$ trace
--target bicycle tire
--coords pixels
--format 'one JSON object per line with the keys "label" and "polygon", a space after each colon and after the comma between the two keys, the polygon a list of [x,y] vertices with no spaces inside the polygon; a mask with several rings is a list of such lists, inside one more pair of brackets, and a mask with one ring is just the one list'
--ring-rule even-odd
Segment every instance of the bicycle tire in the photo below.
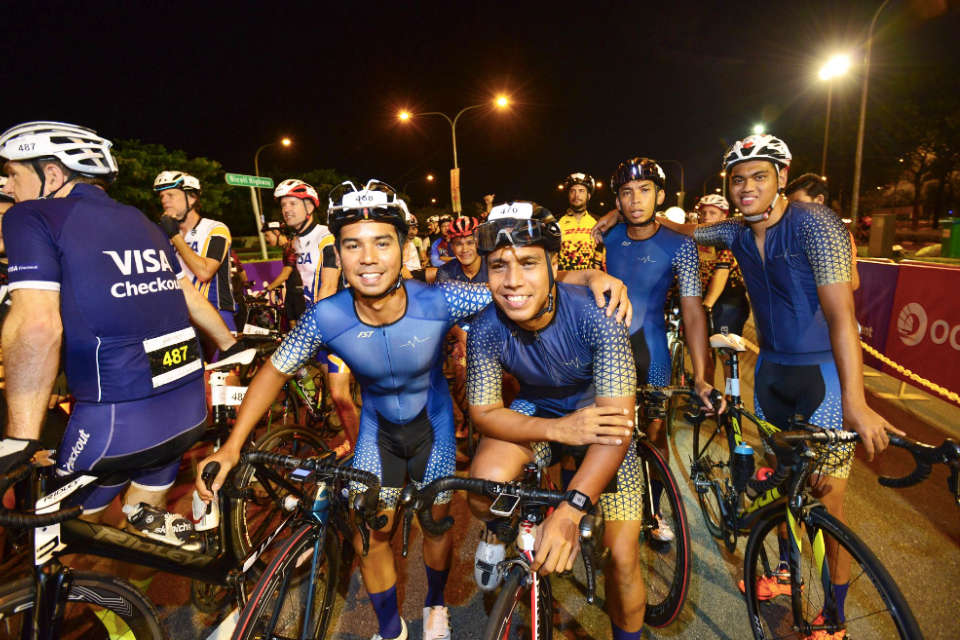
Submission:
{"label": "bicycle tire", "polygon": [[693,459],[691,465],[691,478],[703,518],[709,532],[715,539],[725,539],[727,528],[721,504],[722,496],[731,486],[731,479],[729,462],[730,456],[724,423],[729,417],[721,417],[716,419],[710,418],[694,425],[692,440]]}
{"label": "bicycle tire", "polygon": [[[165,640],[168,636],[159,621],[159,615],[155,606],[138,590],[126,582],[115,577],[92,572],[72,571],[72,581],[62,625],[58,638],[62,640],[109,640],[111,633],[105,625],[118,625],[119,629],[114,628],[114,633],[125,632],[120,624],[126,625],[137,640]],[[0,638],[24,638],[24,628],[30,626],[35,600],[35,588],[33,578],[23,578],[0,587]],[[113,613],[109,619],[103,621],[97,611]]]}
{"label": "bicycle tire", "polygon": [[[233,640],[247,640],[280,637],[293,638],[306,637],[319,640],[324,638],[331,618],[339,570],[339,552],[338,538],[317,524],[306,524],[297,529],[282,545],[265,570],[240,614],[233,635]],[[312,597],[309,613],[306,602]]]}
{"label": "bicycle tire", "polygon": [[[274,531],[286,514],[280,503],[285,495],[270,496],[257,481],[253,466],[241,464],[234,476],[234,487],[241,496],[231,498],[230,523],[233,554],[240,562],[268,535]],[[315,456],[330,450],[317,434],[303,427],[297,426],[268,432],[253,445],[253,449],[301,457]]]}
{"label": "bicycle tire", "polygon": [[532,637],[532,631],[529,627],[529,606],[526,615],[517,615],[524,602],[530,603],[530,587],[526,583],[527,572],[521,565],[513,565],[505,576],[498,595],[491,610],[482,638],[486,640],[509,640],[530,637],[534,640],[553,640],[553,602],[551,586],[548,577],[541,577],[538,582],[540,586],[537,595],[538,608],[542,613],[536,639]]}
{"label": "bicycle tire", "polygon": [[784,509],[771,510],[770,515],[755,524],[748,539],[744,560],[744,582],[746,605],[755,639],[800,639],[809,635],[806,626],[820,613],[825,597],[814,554],[817,533],[835,541],[851,555],[851,573],[845,607],[847,635],[852,638],[884,638],[923,639],[919,627],[906,601],[895,582],[874,554],[852,531],[827,512],[824,507],[818,505],[801,518],[806,537],[801,552],[799,579],[802,583],[800,599],[804,620],[794,620],[791,597],[781,596],[760,602],[757,593],[757,578],[772,562],[775,566],[779,558],[777,537],[779,528],[788,521]]}
{"label": "bicycle tire", "polygon": [[653,538],[650,532],[655,526],[648,500],[644,498],[643,527],[641,531],[640,546],[641,563],[647,568],[646,579],[647,603],[644,623],[657,627],[667,626],[676,619],[685,604],[690,580],[690,552],[691,546],[688,520],[678,485],[664,458],[657,448],[645,439],[637,440],[637,454],[641,464],[646,463],[651,481],[656,477],[664,487],[660,501],[661,515],[674,531],[674,541],[662,542]]}
{"label": "bicycle tire", "polygon": [[[671,348],[670,357],[671,367],[670,386],[687,386],[685,370],[685,346],[683,341],[678,338],[674,342]],[[668,398],[666,404],[665,426],[668,436],[673,434],[677,425],[681,422],[681,413],[684,403],[683,399],[678,394]]]}

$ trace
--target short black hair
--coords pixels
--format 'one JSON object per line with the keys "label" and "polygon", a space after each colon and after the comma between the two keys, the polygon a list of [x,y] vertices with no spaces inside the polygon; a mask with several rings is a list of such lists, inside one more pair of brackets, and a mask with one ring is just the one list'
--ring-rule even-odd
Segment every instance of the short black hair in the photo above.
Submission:
{"label": "short black hair", "polygon": [[815,198],[822,195],[825,203],[829,203],[828,190],[825,182],[819,175],[812,173],[805,173],[796,178],[789,183],[784,191],[787,197],[800,190],[805,191],[810,198]]}

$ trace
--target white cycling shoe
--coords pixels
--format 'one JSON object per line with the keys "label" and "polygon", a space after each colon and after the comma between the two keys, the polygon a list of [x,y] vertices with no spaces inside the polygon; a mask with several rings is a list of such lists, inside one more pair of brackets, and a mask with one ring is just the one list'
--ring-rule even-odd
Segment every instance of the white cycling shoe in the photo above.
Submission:
{"label": "white cycling shoe", "polygon": [[501,543],[490,543],[480,539],[475,554],[474,576],[479,589],[483,591],[493,591],[499,586],[502,580],[498,566],[505,558],[505,545]]}
{"label": "white cycling shoe", "polygon": [[423,640],[450,640],[451,634],[449,619],[449,612],[447,606],[439,605],[440,606],[423,607]]}
{"label": "white cycling shoe", "polygon": [[405,622],[401,616],[401,630],[400,635],[393,639],[384,639],[379,633],[375,633],[371,638],[371,640],[407,640],[408,637],[407,626]]}
{"label": "white cycling shoe", "polygon": [[657,523],[657,527],[651,530],[652,537],[657,540],[663,542],[669,542],[675,540],[675,535],[668,523],[659,515],[655,515],[654,517]]}

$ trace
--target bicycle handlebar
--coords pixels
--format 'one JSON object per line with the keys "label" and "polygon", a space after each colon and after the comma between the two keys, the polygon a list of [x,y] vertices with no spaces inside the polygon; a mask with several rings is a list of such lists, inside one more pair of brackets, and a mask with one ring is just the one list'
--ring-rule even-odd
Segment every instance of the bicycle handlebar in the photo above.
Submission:
{"label": "bicycle handlebar", "polygon": [[[31,528],[37,528],[59,523],[79,517],[82,513],[82,507],[78,505],[45,514],[33,514],[12,512],[0,504],[0,526],[22,529]],[[27,463],[0,477],[0,495],[4,494],[11,486],[27,478],[31,473],[34,467],[31,463]]]}

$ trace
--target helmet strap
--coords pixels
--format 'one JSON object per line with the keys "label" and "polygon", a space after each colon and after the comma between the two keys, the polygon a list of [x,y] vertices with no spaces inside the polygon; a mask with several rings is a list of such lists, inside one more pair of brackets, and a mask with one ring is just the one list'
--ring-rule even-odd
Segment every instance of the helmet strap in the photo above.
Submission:
{"label": "helmet strap", "polygon": [[776,205],[779,199],[783,193],[783,189],[778,189],[778,192],[768,208],[763,213],[747,216],[749,215],[744,215],[744,220],[750,223],[755,223],[763,221],[769,218],[770,214]]}
{"label": "helmet strap", "polygon": [[548,274],[548,294],[547,305],[544,307],[535,315],[530,319],[536,319],[541,317],[546,314],[553,312],[554,308],[554,303],[555,281],[552,266],[552,264],[549,253],[545,247],[543,247],[547,264]]}
{"label": "helmet strap", "polygon": [[49,194],[44,195],[45,183],[45,175],[42,164],[39,159],[32,159],[32,165],[40,180],[40,187],[37,199],[48,199],[53,198],[65,187],[72,182],[72,181],[78,174],[73,171],[68,169],[68,173],[63,184]]}

